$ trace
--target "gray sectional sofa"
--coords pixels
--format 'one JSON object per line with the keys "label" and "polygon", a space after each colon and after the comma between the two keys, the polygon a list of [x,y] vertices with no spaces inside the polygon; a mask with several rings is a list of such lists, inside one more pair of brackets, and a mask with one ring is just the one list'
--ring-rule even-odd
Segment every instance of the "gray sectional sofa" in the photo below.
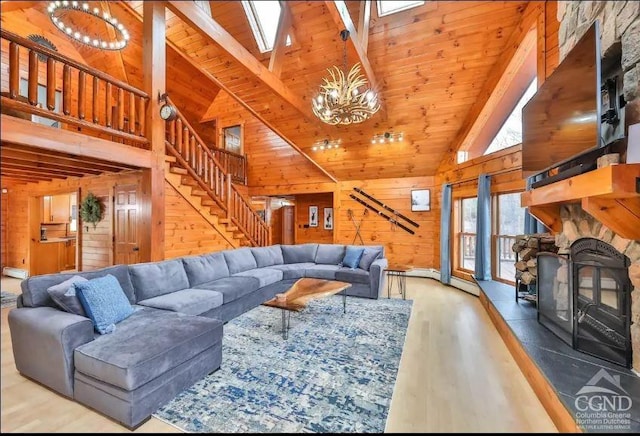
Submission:
{"label": "gray sectional sofa", "polygon": [[[158,262],[116,266],[89,272],[35,276],[23,281],[17,308],[10,311],[8,318],[16,367],[21,374],[110,417],[130,428],[138,427],[160,406],[197,381],[220,367],[222,359],[223,324],[289,288],[298,278],[307,277],[345,281],[351,283],[347,295],[377,299],[382,289],[383,272],[387,264],[382,246],[367,246],[357,269],[341,267],[346,246],[333,244],[301,244],[237,249]],[[76,275],[89,279],[107,275],[115,276],[136,312],[116,325],[114,333],[103,335],[96,334],[91,319],[59,309],[46,290]]]}

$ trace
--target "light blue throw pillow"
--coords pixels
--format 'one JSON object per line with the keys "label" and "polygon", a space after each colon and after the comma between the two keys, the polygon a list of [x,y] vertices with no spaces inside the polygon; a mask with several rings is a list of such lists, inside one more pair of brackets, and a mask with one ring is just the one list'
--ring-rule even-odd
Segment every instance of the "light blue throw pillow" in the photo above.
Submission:
{"label": "light blue throw pillow", "polygon": [[134,311],[117,279],[112,275],[108,274],[105,276],[93,279],[85,282],[75,283],[76,293],[88,317],[91,319],[95,329],[98,333],[103,334],[112,333],[115,329],[115,324],[125,319],[133,313]]}
{"label": "light blue throw pillow", "polygon": [[361,248],[348,246],[345,251],[345,255],[342,262],[343,265],[352,269],[356,269],[358,266],[364,252],[364,248]]}

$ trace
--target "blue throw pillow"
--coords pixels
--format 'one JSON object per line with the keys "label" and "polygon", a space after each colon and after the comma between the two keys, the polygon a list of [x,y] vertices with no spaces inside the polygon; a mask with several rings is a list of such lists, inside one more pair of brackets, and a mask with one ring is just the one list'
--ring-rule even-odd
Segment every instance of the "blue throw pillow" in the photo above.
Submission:
{"label": "blue throw pillow", "polygon": [[345,251],[345,255],[342,262],[343,265],[352,269],[356,269],[358,266],[364,252],[364,248],[352,247],[348,246]]}
{"label": "blue throw pillow", "polygon": [[75,283],[76,293],[87,315],[91,320],[96,331],[101,334],[112,333],[115,329],[115,324],[130,316],[134,311],[130,303],[119,282],[113,275],[108,274],[105,276],[93,279],[86,282]]}

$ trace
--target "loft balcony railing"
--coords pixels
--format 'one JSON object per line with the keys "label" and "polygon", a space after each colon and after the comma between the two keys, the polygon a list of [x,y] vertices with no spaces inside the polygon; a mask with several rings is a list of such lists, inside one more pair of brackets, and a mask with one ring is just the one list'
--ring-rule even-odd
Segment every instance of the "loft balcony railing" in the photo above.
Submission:
{"label": "loft balcony railing", "polygon": [[29,114],[78,128],[85,134],[85,130],[96,136],[142,148],[148,148],[148,141],[145,135],[145,124],[146,108],[149,98],[146,93],[93,68],[89,67],[25,38],[2,29],[0,34],[2,46],[2,87],[1,100],[3,113],[18,114]]}
{"label": "loft balcony railing", "polygon": [[[252,246],[263,246],[270,245],[271,241],[270,227],[266,223],[253,209],[247,200],[232,183],[232,174],[228,172],[218,160],[210,148],[206,146],[204,142],[189,123],[187,119],[177,109],[177,119],[166,123],[166,146],[168,153],[175,157],[177,162],[198,184],[216,204],[218,209],[222,211],[226,216],[245,236]],[[168,102],[175,106],[168,97]]]}
{"label": "loft balcony railing", "polygon": [[231,175],[233,182],[245,185],[247,184],[247,168],[246,164],[247,160],[245,155],[239,154],[219,148],[210,148],[211,151],[220,163],[227,173]]}

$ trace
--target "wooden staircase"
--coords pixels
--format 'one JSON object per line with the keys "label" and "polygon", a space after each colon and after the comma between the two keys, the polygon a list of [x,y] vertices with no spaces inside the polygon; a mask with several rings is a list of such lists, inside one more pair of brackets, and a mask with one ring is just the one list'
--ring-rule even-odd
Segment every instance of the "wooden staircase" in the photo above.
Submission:
{"label": "wooden staircase", "polygon": [[166,123],[166,149],[169,156],[165,176],[166,180],[210,223],[234,246],[266,246],[271,244],[271,234],[269,226],[252,208],[249,203],[236,188],[232,181],[232,175],[227,172],[179,111],[176,119]]}

